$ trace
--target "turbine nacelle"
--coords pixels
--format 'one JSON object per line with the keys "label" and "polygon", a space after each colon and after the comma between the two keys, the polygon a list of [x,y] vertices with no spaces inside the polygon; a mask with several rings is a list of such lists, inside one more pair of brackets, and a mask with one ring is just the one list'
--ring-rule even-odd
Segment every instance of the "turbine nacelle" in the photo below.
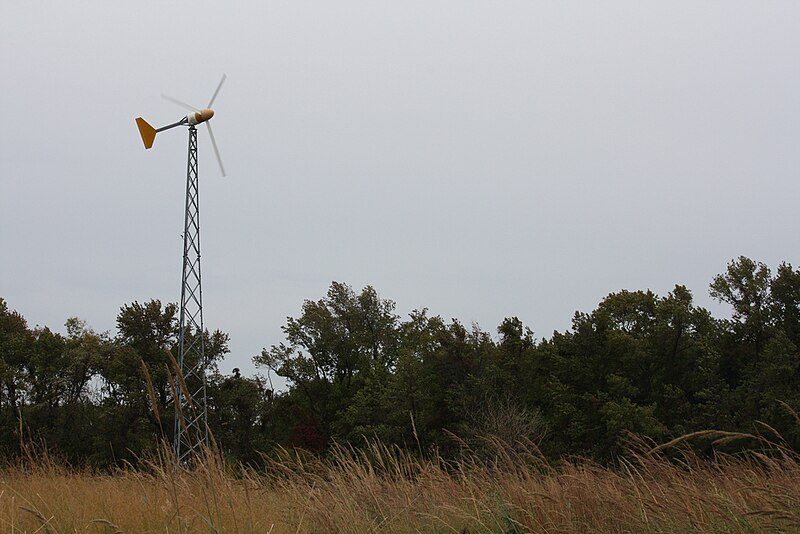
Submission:
{"label": "turbine nacelle", "polygon": [[190,113],[186,117],[189,125],[194,125],[210,120],[214,115],[214,111],[209,108],[205,108],[195,112]]}

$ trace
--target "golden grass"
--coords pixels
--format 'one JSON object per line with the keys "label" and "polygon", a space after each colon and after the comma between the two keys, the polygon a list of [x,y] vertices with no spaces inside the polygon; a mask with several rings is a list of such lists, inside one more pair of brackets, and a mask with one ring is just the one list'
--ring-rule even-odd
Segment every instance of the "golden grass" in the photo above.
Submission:
{"label": "golden grass", "polygon": [[67,469],[46,458],[0,470],[0,532],[15,533],[254,532],[258,533],[335,532],[750,532],[800,531],[800,463],[794,454],[778,446],[739,456],[718,456],[712,461],[702,460],[685,451],[676,462],[665,459],[662,449],[634,450],[613,469],[586,462],[570,460],[555,468],[545,463],[534,447],[508,447],[494,439],[487,443],[495,452],[492,462],[465,455],[460,461],[448,462],[433,454],[423,460],[404,450],[371,442],[359,449],[340,447],[325,459],[295,451],[284,451],[269,460],[266,468],[258,471],[226,468],[212,455],[194,472],[173,469],[165,459],[152,462],[146,470],[121,469],[111,474]]}

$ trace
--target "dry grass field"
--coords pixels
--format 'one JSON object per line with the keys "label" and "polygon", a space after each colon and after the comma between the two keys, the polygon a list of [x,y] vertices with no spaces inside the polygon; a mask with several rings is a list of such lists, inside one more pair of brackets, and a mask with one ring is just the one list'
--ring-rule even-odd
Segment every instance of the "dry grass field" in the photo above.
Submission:
{"label": "dry grass field", "polygon": [[[531,447],[513,448],[494,442],[493,461],[467,456],[456,462],[446,462],[434,454],[424,460],[398,449],[372,443],[359,450],[340,448],[324,459],[288,451],[270,460],[267,468],[257,471],[226,468],[212,456],[194,472],[171,469],[166,459],[151,462],[146,470],[122,469],[110,474],[68,469],[45,457],[3,468],[0,477],[0,531],[7,533],[252,532],[256,533],[335,532],[655,532],[739,532],[800,531],[800,460],[791,452],[776,445],[739,456],[719,456],[708,462],[685,452],[667,461],[659,448],[631,453],[613,469],[574,460],[552,468]],[[719,440],[735,437],[717,434]]]}

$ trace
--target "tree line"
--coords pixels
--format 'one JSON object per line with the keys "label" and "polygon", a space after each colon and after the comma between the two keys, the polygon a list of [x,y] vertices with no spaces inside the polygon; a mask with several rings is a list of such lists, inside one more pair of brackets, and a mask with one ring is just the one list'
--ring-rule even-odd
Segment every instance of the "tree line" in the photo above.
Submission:
{"label": "tree line", "polygon": [[[230,460],[256,464],[277,445],[324,452],[335,442],[357,445],[371,438],[422,452],[434,446],[445,456],[457,455],[465,446],[479,452],[489,438],[536,445],[550,458],[580,455],[604,462],[620,454],[630,433],[658,443],[705,428],[749,433],[761,427],[793,447],[800,445],[800,271],[783,262],[773,273],[765,264],[740,256],[710,282],[710,296],[730,306],[731,318],[718,318],[694,303],[692,293],[680,284],[663,297],[648,291],[620,291],[606,296],[591,313],[576,312],[570,329],[540,340],[516,317],[506,318],[493,333],[417,309],[404,319],[395,312],[395,304],[368,286],[359,292],[344,283],[333,282],[324,298],[304,301],[299,317],[286,319],[285,340],[254,357],[256,365],[286,378],[288,390],[273,392],[264,378],[220,373],[217,364],[228,351],[228,335],[220,331],[185,334],[207,336],[209,425],[216,442]],[[123,305],[116,320],[117,335],[94,332],[77,318],[66,320],[66,336],[44,327],[32,328],[0,298],[0,455],[19,455],[27,442],[42,443],[70,462],[103,467],[138,460],[154,450],[161,439],[171,440],[174,412],[170,382],[171,359],[179,334],[176,305],[153,301]]]}

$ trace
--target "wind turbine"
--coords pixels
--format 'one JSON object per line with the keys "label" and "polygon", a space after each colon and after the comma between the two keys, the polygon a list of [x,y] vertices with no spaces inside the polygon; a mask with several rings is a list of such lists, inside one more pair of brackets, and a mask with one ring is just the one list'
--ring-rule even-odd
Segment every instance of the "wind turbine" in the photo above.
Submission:
{"label": "wind turbine", "polygon": [[178,364],[181,375],[176,377],[174,385],[175,397],[175,410],[174,455],[178,465],[187,463],[203,453],[203,448],[209,445],[209,433],[207,421],[206,380],[205,372],[208,364],[205,356],[200,259],[200,231],[198,181],[197,134],[196,124],[205,123],[221,172],[226,175],[209,120],[215,115],[212,106],[226,78],[224,73],[206,108],[198,109],[166,95],[161,96],[189,110],[188,114],[178,121],[159,128],[154,128],[141,117],[135,119],[146,150],[151,148],[157,133],[180,126],[188,126],[189,136],[183,243],[183,255]]}

